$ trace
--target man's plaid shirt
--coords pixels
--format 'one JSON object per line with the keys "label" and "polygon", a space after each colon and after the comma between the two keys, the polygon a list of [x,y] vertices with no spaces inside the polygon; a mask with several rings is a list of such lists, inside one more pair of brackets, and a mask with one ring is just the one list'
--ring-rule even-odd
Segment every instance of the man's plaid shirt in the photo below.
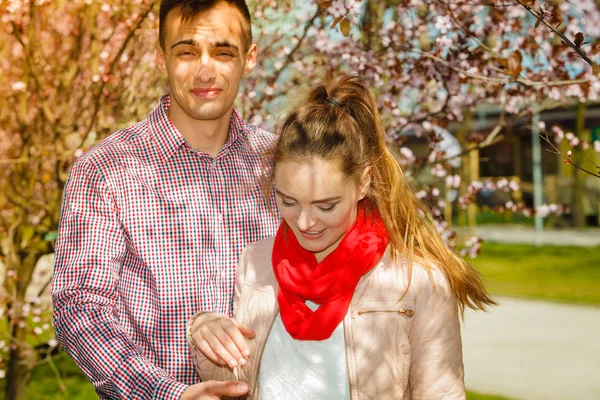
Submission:
{"label": "man's plaid shirt", "polygon": [[235,271],[239,255],[246,244],[274,235],[280,218],[269,211],[259,181],[264,168],[264,153],[274,141],[273,135],[244,122],[235,111],[232,116],[228,141],[215,158],[191,148],[166,116],[171,99],[166,95],[146,120],[112,135],[79,159],[72,168],[64,193],[52,289],[55,327],[59,341],[95,386],[101,398],[146,399],[178,399],[187,386],[198,382],[185,339],[185,323],[195,313],[202,309],[231,315]]}

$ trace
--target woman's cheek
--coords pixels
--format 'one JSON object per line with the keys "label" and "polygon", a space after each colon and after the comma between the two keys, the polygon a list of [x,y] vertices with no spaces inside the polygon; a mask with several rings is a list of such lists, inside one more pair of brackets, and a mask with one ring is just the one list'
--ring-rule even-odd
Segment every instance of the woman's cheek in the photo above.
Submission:
{"label": "woman's cheek", "polygon": [[294,208],[295,207],[290,207],[280,206],[278,207],[280,215],[288,224],[295,222],[295,220],[297,220],[296,212]]}

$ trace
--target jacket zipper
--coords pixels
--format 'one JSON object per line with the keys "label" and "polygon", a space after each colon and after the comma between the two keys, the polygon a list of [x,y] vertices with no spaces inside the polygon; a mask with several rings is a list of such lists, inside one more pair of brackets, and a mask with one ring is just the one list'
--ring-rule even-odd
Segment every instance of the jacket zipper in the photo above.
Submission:
{"label": "jacket zipper", "polygon": [[410,318],[412,318],[414,314],[414,311],[409,309],[388,310],[374,309],[369,309],[365,310],[358,311],[359,316],[363,314],[370,313],[379,313],[381,312],[396,313],[400,315],[404,315]]}
{"label": "jacket zipper", "polygon": [[[268,332],[263,344],[262,344],[259,352],[258,353],[259,358],[257,362],[256,372],[253,377],[254,385],[254,392],[258,391],[258,378],[262,356],[265,347],[269,336],[273,326],[276,318],[279,313],[279,309],[278,308],[276,312],[275,312],[270,324]],[[258,393],[256,393],[256,399],[258,399]],[[255,393],[252,393],[252,397]]]}
{"label": "jacket zipper", "polygon": [[[346,316],[343,321],[344,336],[345,346],[346,358],[348,378],[349,389],[350,399],[351,400],[355,399],[354,393],[351,382],[352,382],[351,365],[351,361],[349,355],[348,347],[349,341],[348,339],[350,335],[350,326],[351,320]],[[347,317],[348,321],[346,322]]]}

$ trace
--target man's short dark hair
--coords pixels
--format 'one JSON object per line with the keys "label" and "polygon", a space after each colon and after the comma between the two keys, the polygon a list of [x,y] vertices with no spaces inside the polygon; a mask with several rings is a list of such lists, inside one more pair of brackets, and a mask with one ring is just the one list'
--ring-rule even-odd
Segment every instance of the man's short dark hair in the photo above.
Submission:
{"label": "man's short dark hair", "polygon": [[247,24],[247,28],[245,34],[246,49],[248,49],[252,43],[251,22],[251,18],[249,10],[245,0],[162,0],[160,5],[159,16],[159,42],[162,49],[165,50],[166,22],[168,13],[177,7],[182,6],[180,13],[183,23],[193,18],[201,12],[213,8],[220,2],[224,2],[238,9],[244,18]]}

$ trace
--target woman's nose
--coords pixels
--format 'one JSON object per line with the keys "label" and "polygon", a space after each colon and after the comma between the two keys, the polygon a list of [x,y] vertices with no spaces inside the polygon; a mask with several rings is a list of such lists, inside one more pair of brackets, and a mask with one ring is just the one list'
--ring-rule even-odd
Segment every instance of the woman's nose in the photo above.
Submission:
{"label": "woman's nose", "polygon": [[302,231],[307,231],[315,225],[315,221],[312,217],[312,216],[308,211],[304,210],[300,212],[300,213],[297,220],[297,224],[298,228]]}

